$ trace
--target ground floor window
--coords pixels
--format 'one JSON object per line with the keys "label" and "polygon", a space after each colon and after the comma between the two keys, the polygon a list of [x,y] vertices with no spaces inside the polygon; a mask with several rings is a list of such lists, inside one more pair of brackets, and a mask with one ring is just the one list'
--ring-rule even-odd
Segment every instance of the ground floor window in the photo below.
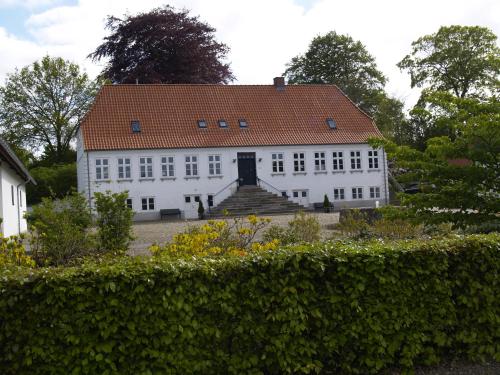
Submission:
{"label": "ground floor window", "polygon": [[380,187],[370,187],[370,198],[374,199],[375,198],[380,198]]}
{"label": "ground floor window", "polygon": [[141,200],[142,210],[145,211],[154,211],[155,209],[155,198],[153,197],[142,197]]}
{"label": "ground floor window", "polygon": [[344,200],[345,198],[345,189],[343,188],[334,188],[334,200]]}
{"label": "ground floor window", "polygon": [[132,209],[133,209],[133,203],[132,198],[127,198],[126,200],[126,204],[127,208]]}
{"label": "ground floor window", "polygon": [[352,199],[355,200],[363,199],[363,188],[361,187],[355,187],[353,188],[352,189]]}

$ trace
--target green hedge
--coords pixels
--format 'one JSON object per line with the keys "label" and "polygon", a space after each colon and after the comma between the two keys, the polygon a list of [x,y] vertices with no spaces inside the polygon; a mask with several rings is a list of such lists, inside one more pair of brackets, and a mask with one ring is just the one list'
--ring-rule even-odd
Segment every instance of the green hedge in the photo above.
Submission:
{"label": "green hedge", "polygon": [[269,374],[331,372],[370,374],[391,366],[411,367],[415,364],[429,364],[455,356],[477,360],[488,358],[500,359],[500,235],[494,234],[425,242],[373,243],[365,244],[329,243],[240,258],[173,262],[143,259],[122,260],[114,264],[50,270],[4,272],[0,278],[0,374]]}

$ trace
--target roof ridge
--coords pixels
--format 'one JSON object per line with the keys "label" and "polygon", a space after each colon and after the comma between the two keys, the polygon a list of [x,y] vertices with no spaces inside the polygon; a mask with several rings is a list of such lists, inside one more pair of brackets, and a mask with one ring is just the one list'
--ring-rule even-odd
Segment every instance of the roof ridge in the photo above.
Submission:
{"label": "roof ridge", "polygon": [[[112,84],[108,83],[101,86],[104,87],[120,87],[131,86],[136,87],[143,86],[141,87],[150,86],[166,86],[170,87],[175,86],[203,86],[226,87],[240,87],[244,86],[253,87],[274,87],[274,84],[207,84],[198,84],[190,83],[180,84],[154,83],[128,83]],[[284,86],[286,87],[338,87],[338,86],[334,84],[292,84]]]}

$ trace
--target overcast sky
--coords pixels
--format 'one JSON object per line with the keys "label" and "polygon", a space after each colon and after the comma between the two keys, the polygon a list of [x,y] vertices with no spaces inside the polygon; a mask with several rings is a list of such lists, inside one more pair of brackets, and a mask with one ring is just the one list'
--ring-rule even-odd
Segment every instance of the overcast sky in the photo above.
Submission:
{"label": "overcast sky", "polygon": [[423,35],[436,32],[440,26],[454,24],[487,26],[500,36],[500,0],[421,0],[417,1],[387,0],[184,0],[161,1],[151,0],[0,0],[0,83],[4,81],[5,75],[38,59],[45,55],[60,56],[80,64],[93,77],[103,68],[85,57],[100,44],[105,35],[104,22],[107,15],[120,16],[127,12],[132,14],[166,4],[179,8],[186,8],[217,29],[217,39],[231,47],[228,59],[239,84],[268,84],[272,82],[272,78],[283,73],[286,64],[293,56],[305,52],[309,43],[314,36],[333,30],[339,33],[346,33],[365,44],[369,52],[375,56],[379,68],[389,79],[388,92],[412,105],[418,95],[410,86],[409,77],[394,65],[409,52],[411,42]]}

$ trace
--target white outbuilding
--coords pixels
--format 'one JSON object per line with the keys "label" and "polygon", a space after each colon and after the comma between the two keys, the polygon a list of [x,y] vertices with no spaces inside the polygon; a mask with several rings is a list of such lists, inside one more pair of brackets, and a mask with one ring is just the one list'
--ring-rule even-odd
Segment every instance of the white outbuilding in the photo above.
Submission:
{"label": "white outbuilding", "polygon": [[27,223],[24,216],[26,211],[26,184],[29,183],[37,184],[23,164],[4,140],[0,138],[0,212],[2,220],[1,228],[1,232],[5,237],[19,234],[27,230]]}
{"label": "white outbuilding", "polygon": [[[265,190],[305,208],[318,206],[326,194],[335,207],[374,207],[388,202],[387,164],[384,149],[374,149],[367,143],[370,137],[383,137],[371,118],[361,110],[335,85],[285,85],[283,78],[278,76],[272,85],[164,85],[160,84],[104,85],[89,112],[80,124],[77,137],[78,190],[87,196],[91,205],[94,192],[110,190],[114,192],[129,191],[128,204],[135,212],[135,220],[159,219],[161,210],[178,210],[184,218],[195,218],[200,200],[205,208],[214,209],[243,188],[247,199],[253,191],[263,204],[273,205],[260,191]],[[250,202],[242,202],[242,213]],[[267,212],[263,209],[254,207],[257,212]]]}

